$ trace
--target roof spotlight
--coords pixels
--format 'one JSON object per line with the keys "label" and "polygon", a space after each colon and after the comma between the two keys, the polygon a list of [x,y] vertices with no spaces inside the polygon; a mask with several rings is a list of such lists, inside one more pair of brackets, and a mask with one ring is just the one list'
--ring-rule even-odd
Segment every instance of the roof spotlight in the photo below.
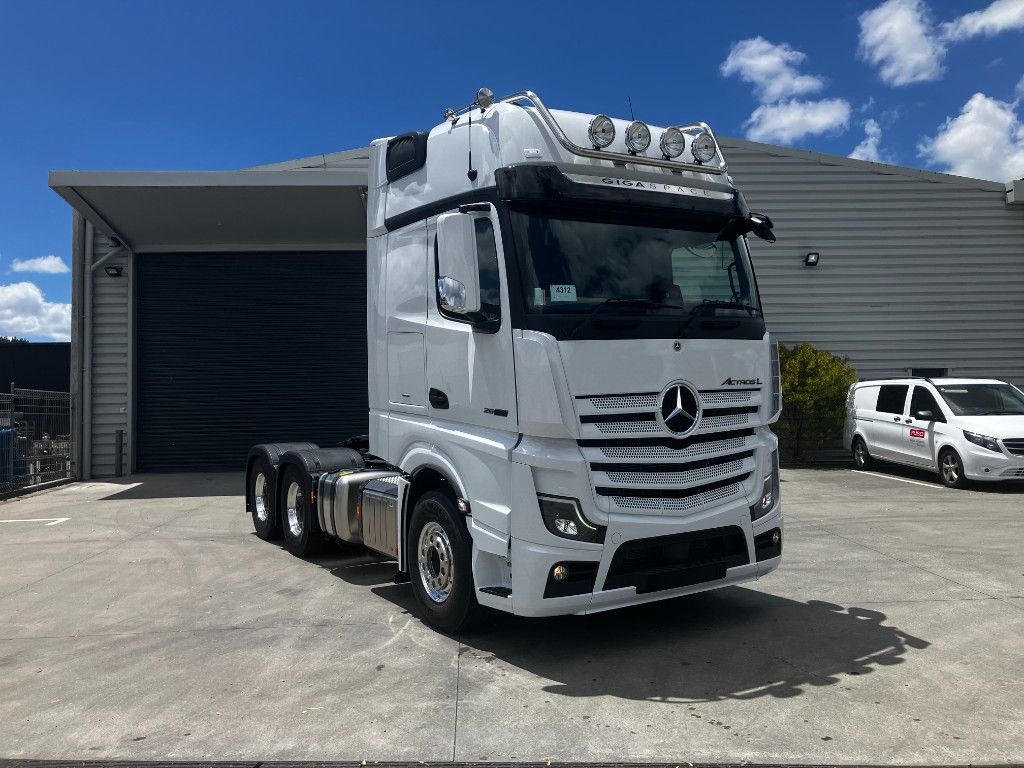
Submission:
{"label": "roof spotlight", "polygon": [[645,151],[649,146],[651,142],[651,133],[649,127],[641,121],[633,121],[627,127],[625,133],[625,142],[628,148],[634,153],[640,153]]}
{"label": "roof spotlight", "polygon": [[602,149],[608,147],[613,141],[615,137],[615,126],[611,119],[605,115],[599,114],[592,119],[589,126],[588,132],[590,140],[597,149]]}
{"label": "roof spotlight", "polygon": [[661,136],[660,145],[661,150],[666,158],[673,159],[681,155],[685,146],[685,138],[683,133],[677,128],[671,127],[665,130]]}
{"label": "roof spotlight", "polygon": [[707,163],[714,159],[717,153],[717,147],[714,139],[708,132],[701,132],[694,137],[691,143],[691,151],[695,160],[699,163]]}

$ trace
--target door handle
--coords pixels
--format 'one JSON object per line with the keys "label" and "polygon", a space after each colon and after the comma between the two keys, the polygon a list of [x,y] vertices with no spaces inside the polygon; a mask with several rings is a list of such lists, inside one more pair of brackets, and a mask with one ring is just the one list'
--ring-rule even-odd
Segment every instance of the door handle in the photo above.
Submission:
{"label": "door handle", "polygon": [[449,401],[447,395],[442,391],[435,388],[430,388],[428,395],[430,406],[436,409],[449,409]]}
{"label": "door handle", "polygon": [[894,421],[898,423],[901,419],[901,417],[897,416],[895,418],[894,416]]}
{"label": "door handle", "polygon": [[906,420],[905,418],[905,423],[910,424],[913,422],[913,419],[907,418]]}

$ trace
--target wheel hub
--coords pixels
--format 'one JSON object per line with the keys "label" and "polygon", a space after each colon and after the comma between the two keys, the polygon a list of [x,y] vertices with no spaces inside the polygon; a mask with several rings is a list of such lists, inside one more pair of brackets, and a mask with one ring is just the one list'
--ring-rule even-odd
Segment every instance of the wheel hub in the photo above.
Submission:
{"label": "wheel hub", "polygon": [[266,497],[267,485],[267,481],[264,473],[259,473],[256,478],[254,486],[254,500],[255,508],[258,519],[262,522],[266,522],[269,516],[269,508]]}
{"label": "wheel hub", "polygon": [[418,541],[417,552],[419,576],[425,593],[434,602],[440,604],[445,602],[451,594],[454,578],[452,547],[448,535],[442,526],[435,522],[429,522],[421,531]]}
{"label": "wheel hub", "polygon": [[304,521],[303,510],[303,494],[300,485],[296,482],[292,482],[287,490],[286,500],[287,520],[290,534],[295,538],[299,538],[302,534]]}

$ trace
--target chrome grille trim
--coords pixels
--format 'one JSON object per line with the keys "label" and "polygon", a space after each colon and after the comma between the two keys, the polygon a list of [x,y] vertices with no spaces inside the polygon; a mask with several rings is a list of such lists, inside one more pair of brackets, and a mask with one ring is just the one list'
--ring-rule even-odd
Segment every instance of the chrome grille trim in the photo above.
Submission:
{"label": "chrome grille trim", "polygon": [[1024,438],[1010,438],[1002,440],[1003,444],[1010,453],[1016,455],[1024,455]]}

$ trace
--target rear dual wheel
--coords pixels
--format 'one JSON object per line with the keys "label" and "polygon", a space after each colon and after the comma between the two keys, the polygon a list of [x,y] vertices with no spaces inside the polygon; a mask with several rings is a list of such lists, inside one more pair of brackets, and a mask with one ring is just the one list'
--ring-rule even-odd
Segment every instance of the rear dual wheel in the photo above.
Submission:
{"label": "rear dual wheel", "polygon": [[284,470],[279,487],[280,492],[278,506],[285,548],[297,557],[304,557],[314,554],[321,546],[322,540],[313,500],[311,479],[307,473],[292,465],[288,465]]}
{"label": "rear dual wheel", "polygon": [[281,533],[280,524],[271,481],[272,469],[268,461],[260,455],[254,461],[251,470],[248,490],[248,504],[251,512],[254,528],[258,537],[265,540],[273,540],[279,538]]}

